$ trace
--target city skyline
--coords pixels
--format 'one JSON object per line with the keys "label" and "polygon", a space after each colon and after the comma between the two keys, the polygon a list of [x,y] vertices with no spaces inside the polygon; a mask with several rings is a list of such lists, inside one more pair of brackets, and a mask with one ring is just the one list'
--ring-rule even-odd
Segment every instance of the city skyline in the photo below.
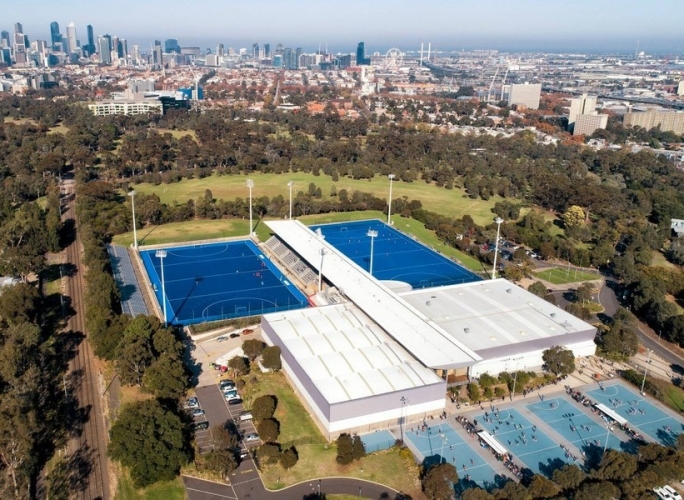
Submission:
{"label": "city skyline", "polygon": [[50,40],[50,23],[58,22],[64,33],[71,22],[75,24],[81,44],[86,44],[86,24],[94,25],[95,36],[107,33],[124,38],[146,50],[155,39],[177,38],[181,45],[215,48],[218,43],[245,48],[255,42],[281,43],[311,50],[327,43],[330,52],[354,52],[359,39],[366,41],[366,52],[383,51],[395,46],[407,51],[419,49],[421,42],[431,42],[434,50],[443,51],[479,48],[485,49],[550,51],[635,52],[638,40],[640,49],[652,53],[684,54],[684,38],[678,25],[684,10],[684,2],[673,0],[659,0],[656,5],[632,0],[577,1],[571,4],[543,0],[488,0],[464,5],[438,0],[420,2],[379,0],[371,3],[350,0],[338,6],[307,0],[297,0],[284,4],[270,0],[257,0],[249,4],[219,4],[207,9],[194,9],[195,15],[177,15],[188,11],[187,4],[176,0],[148,0],[143,3],[121,0],[115,9],[103,9],[102,1],[83,4],[35,0],[11,5],[4,10],[5,25],[0,28],[9,31],[16,22],[21,23],[30,40]]}

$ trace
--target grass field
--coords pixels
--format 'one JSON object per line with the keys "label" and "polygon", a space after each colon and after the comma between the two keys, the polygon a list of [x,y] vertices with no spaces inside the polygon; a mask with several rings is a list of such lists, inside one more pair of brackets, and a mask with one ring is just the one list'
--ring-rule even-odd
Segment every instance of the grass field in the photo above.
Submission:
{"label": "grass field", "polygon": [[673,270],[679,267],[667,260],[663,252],[656,250],[652,251],[652,261],[651,265],[655,267],[662,267]]}
{"label": "grass field", "polygon": [[117,491],[115,496],[115,500],[184,500],[186,497],[184,488],[180,478],[173,481],[159,483],[142,490],[137,490],[133,485],[129,475],[126,471],[119,478]]}
{"label": "grass field", "polygon": [[176,130],[160,128],[155,129],[155,131],[161,135],[166,133],[170,133],[175,139],[179,139],[187,135],[189,135],[192,139],[196,141],[197,139],[195,131],[191,130]]}
{"label": "grass field", "polygon": [[[298,463],[288,471],[278,464],[263,467],[262,478],[267,488],[278,489],[306,480],[320,477],[339,476],[358,477],[388,485],[396,489],[407,491],[416,491],[418,470],[416,466],[402,458],[396,449],[389,450],[373,454],[348,466],[340,466],[335,462],[336,452],[336,445],[327,443],[292,389],[282,373],[262,373],[254,371],[246,378],[251,381],[245,386],[243,393],[247,408],[257,396],[268,394],[275,395],[278,401],[275,417],[280,423],[280,443],[288,447],[293,441],[299,456]],[[252,377],[256,377],[256,383],[251,382]]]}
{"label": "grass field", "polygon": [[[425,209],[451,217],[459,218],[465,215],[470,215],[476,223],[483,225],[490,224],[495,216],[490,210],[501,198],[496,196],[487,201],[465,197],[465,191],[461,189],[448,190],[421,181],[410,183],[394,182],[392,197],[396,199],[406,196],[409,200],[420,200]],[[371,180],[356,180],[344,177],[337,182],[333,182],[330,176],[315,176],[311,174],[298,172],[285,174],[258,174],[248,177],[254,180],[253,197],[266,196],[271,197],[282,195],[285,199],[289,199],[288,181],[294,181],[293,196],[300,191],[308,192],[309,183],[313,183],[320,188],[324,199],[329,198],[332,185],[336,187],[338,194],[341,189],[352,191],[369,192],[380,198],[387,198],[389,194],[389,181],[384,177],[378,176]],[[249,193],[246,185],[247,175],[214,176],[201,179],[184,180],[171,184],[153,185],[146,183],[136,185],[135,189],[142,193],[156,193],[163,203],[171,204],[174,200],[180,203],[204,196],[205,190],[210,189],[215,199],[233,200],[238,197],[247,198]]]}
{"label": "grass field", "polygon": [[572,266],[568,272],[568,268],[552,268],[538,273],[534,273],[535,277],[554,284],[564,284],[597,280],[602,278],[598,273],[592,273],[581,271],[576,271]]}

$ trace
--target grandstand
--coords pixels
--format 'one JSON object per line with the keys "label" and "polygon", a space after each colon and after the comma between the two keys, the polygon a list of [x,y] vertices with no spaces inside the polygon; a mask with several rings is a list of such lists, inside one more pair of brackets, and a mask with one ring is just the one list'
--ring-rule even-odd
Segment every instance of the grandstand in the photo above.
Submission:
{"label": "grandstand", "polygon": [[121,302],[123,313],[134,317],[138,315],[148,315],[149,311],[144,301],[132,262],[126,248],[118,245],[108,245],[107,249],[112,267],[114,277],[121,294]]}

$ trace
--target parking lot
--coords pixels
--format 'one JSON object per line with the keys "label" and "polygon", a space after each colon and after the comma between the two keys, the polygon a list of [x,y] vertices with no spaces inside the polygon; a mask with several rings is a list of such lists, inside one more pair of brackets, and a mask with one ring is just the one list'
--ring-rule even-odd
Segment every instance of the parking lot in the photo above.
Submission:
{"label": "parking lot", "polygon": [[[211,450],[211,429],[217,426],[226,426],[232,422],[242,438],[256,432],[253,420],[241,420],[240,415],[248,410],[242,400],[234,400],[230,405],[219,386],[221,380],[227,380],[231,378],[230,374],[215,370],[212,364],[220,357],[240,347],[243,341],[250,339],[260,339],[260,331],[253,327],[248,335],[242,334],[242,330],[228,331],[215,338],[197,342],[193,352],[193,356],[200,369],[195,395],[199,402],[199,406],[204,412],[204,416],[196,418],[196,422],[205,420],[209,422],[209,431],[196,431],[196,438],[202,452],[207,452]],[[239,442],[242,451],[260,445],[262,441],[258,440],[247,443],[243,440]]]}

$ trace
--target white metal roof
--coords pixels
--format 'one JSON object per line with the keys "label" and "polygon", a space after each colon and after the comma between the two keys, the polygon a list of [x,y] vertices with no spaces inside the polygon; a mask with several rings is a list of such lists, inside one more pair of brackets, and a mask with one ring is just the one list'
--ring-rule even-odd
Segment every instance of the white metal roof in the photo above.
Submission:
{"label": "white metal roof", "polygon": [[543,299],[504,279],[491,280],[447,286],[434,289],[416,290],[400,294],[401,297],[475,352],[559,336],[570,333],[595,331],[595,327]]}
{"label": "white metal roof", "polygon": [[352,304],[340,304],[264,315],[263,319],[274,331],[321,393],[330,404],[358,399],[430,385],[443,383],[442,379],[431,370],[423,366],[370,320]]}
{"label": "white metal roof", "polygon": [[321,247],[324,251],[322,270],[322,274],[387,333],[426,366],[435,369],[456,368],[470,366],[483,359],[456,338],[445,331],[440,326],[379,282],[324,240],[320,240],[315,233],[298,221],[267,221],[266,223],[283,241],[317,270],[321,264]]}

